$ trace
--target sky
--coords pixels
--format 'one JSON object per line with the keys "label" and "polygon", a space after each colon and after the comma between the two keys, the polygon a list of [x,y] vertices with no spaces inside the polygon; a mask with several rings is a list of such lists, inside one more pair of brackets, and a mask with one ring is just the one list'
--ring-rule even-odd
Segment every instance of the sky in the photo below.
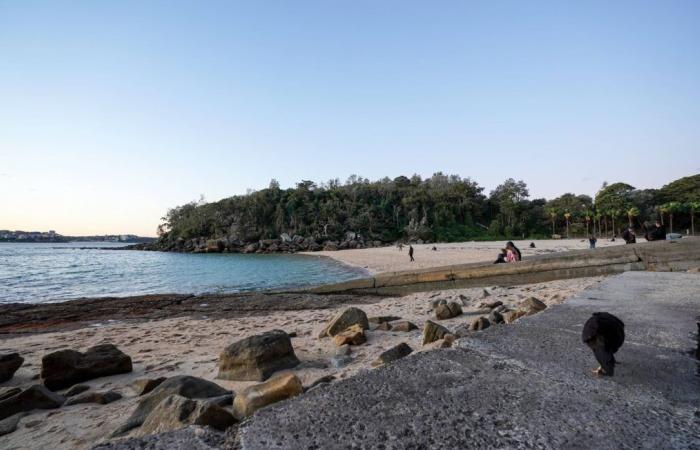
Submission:
{"label": "sky", "polygon": [[258,1],[240,2],[0,0],[0,229],[53,230],[66,235],[128,233],[152,236],[166,209],[204,196],[209,201],[267,187],[272,177],[288,188],[303,179],[322,181],[357,174],[370,179],[417,174],[427,177],[437,171],[469,177],[489,191],[509,177],[526,181],[532,197],[552,198],[567,192],[594,195],[604,181],[624,181],[640,188],[659,187],[679,177],[700,173],[700,1],[481,1]]}

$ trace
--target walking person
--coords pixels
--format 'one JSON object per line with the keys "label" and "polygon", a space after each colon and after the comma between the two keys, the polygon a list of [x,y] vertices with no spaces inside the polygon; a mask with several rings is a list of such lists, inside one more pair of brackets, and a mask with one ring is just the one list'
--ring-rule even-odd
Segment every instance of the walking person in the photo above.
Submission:
{"label": "walking person", "polygon": [[595,236],[594,235],[590,235],[589,238],[589,248],[591,249],[595,249],[597,240]]}
{"label": "walking person", "polygon": [[413,262],[414,260],[413,253],[414,255],[414,250],[412,246],[412,245],[409,244],[409,247],[408,254],[410,258],[410,261]]}

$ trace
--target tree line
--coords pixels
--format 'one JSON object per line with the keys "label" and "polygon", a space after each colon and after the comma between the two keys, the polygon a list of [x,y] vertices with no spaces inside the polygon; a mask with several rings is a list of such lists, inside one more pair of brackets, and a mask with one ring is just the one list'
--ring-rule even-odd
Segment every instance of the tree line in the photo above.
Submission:
{"label": "tree line", "polygon": [[420,240],[441,242],[514,238],[542,238],[557,234],[571,237],[596,236],[614,236],[626,225],[640,230],[647,223],[661,220],[671,232],[691,228],[694,235],[695,216],[700,210],[700,174],[676,180],[658,189],[638,189],[626,183],[604,184],[595,197],[566,193],[554,199],[531,198],[526,183],[509,178],[487,195],[482,187],[470,179],[439,172],[428,178],[400,176],[373,181],[353,175],[343,184],[337,178],[320,184],[305,179],[292,188],[284,189],[273,178],[268,188],[208,203],[202,199],[169,209],[157,231],[162,244],[191,239],[230,239],[245,243],[266,239],[277,239],[283,234],[300,236],[320,243],[347,239],[348,233],[366,240],[388,242]]}

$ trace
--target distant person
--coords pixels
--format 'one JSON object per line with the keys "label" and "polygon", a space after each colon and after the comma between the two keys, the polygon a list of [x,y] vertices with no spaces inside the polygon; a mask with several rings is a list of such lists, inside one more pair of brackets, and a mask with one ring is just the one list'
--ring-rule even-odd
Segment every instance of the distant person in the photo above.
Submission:
{"label": "distant person", "polygon": [[510,250],[515,254],[516,260],[516,261],[520,261],[522,260],[522,256],[520,251],[511,240],[506,244],[506,248]]}
{"label": "distant person", "polygon": [[534,242],[531,242],[529,245],[530,248],[536,248],[536,246]]}
{"label": "distant person", "polygon": [[507,246],[506,250],[506,254],[505,259],[507,263],[515,263],[518,261],[516,252],[511,248]]}
{"label": "distant person", "polygon": [[506,263],[507,251],[506,249],[502,249],[501,253],[498,254],[496,261],[494,261],[494,264],[497,264]]}
{"label": "distant person", "polygon": [[652,231],[647,233],[645,237],[649,241],[666,240],[666,230],[664,226],[658,221],[655,222],[655,227]]}
{"label": "distant person", "polygon": [[432,251],[437,251],[437,247],[435,246],[433,246],[432,249]]}
{"label": "distant person", "polygon": [[629,227],[623,232],[621,237],[625,240],[626,244],[632,244],[636,243],[636,236],[633,229]]}
{"label": "distant person", "polygon": [[597,240],[595,236],[594,235],[590,235],[589,238],[589,248],[591,249],[595,249]]}
{"label": "distant person", "polygon": [[611,242],[615,242],[615,237],[612,237],[610,241]]}
{"label": "distant person", "polygon": [[408,254],[410,258],[410,261],[413,262],[414,260],[414,255],[413,257],[414,252],[414,248],[409,243],[409,247]]}
{"label": "distant person", "polygon": [[399,251],[402,251],[403,247],[403,243],[398,243],[398,247]]}

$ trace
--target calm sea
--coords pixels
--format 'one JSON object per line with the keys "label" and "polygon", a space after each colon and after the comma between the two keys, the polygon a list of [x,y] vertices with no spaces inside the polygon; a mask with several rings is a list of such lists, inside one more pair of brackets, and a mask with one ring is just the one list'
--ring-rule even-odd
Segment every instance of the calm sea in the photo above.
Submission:
{"label": "calm sea", "polygon": [[0,243],[0,303],[18,302],[29,303],[41,303],[82,297],[123,296],[156,293],[229,293],[261,289],[292,288],[340,281],[361,277],[363,272],[321,257],[294,255],[189,254],[119,250],[83,249],[79,247],[118,247],[124,244],[79,242],[73,243]]}

